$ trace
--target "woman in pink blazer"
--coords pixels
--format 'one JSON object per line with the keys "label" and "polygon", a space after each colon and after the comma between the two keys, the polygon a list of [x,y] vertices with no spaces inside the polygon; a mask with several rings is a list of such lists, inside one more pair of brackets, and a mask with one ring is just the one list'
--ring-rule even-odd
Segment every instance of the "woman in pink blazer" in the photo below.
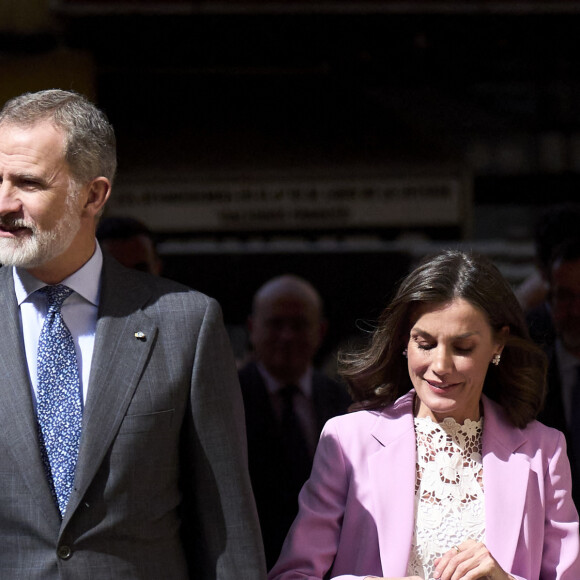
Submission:
{"label": "woman in pink blazer", "polygon": [[330,420],[322,433],[310,478],[299,495],[300,510],[268,580],[381,578],[443,580],[580,580],[580,545],[577,513],[571,498],[571,475],[562,434],[533,420],[543,401],[546,363],[540,350],[529,339],[522,312],[508,283],[488,260],[450,250],[426,261],[407,277],[383,315],[367,349],[344,360],[343,372],[357,401],[356,412]]}

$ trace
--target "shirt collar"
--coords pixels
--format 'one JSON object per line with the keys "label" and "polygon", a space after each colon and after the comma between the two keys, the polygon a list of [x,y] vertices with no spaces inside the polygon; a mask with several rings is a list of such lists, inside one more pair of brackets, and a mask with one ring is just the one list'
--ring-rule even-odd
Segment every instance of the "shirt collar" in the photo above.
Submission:
{"label": "shirt collar", "polygon": [[[70,288],[89,302],[96,306],[99,304],[100,280],[100,276],[103,262],[103,256],[99,245],[97,242],[95,251],[90,259],[78,270],[61,282]],[[14,267],[13,272],[15,291],[19,307],[30,295],[47,284],[32,276],[25,268]]]}
{"label": "shirt collar", "polygon": [[[263,364],[258,361],[257,366],[265,382],[268,392],[272,395],[277,394],[282,388],[288,384],[280,381],[275,378],[268,372]],[[298,381],[294,383],[306,397],[310,397],[312,392],[312,378],[313,370],[311,366],[306,371]]]}

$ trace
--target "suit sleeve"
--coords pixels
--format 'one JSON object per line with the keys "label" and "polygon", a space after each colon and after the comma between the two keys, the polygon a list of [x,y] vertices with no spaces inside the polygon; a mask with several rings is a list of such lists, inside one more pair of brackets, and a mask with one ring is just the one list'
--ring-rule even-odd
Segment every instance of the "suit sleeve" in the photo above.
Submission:
{"label": "suit sleeve", "polygon": [[185,464],[183,490],[182,534],[189,563],[191,578],[218,580],[263,580],[266,574],[260,530],[248,473],[245,428],[242,398],[229,340],[223,324],[220,306],[212,299],[208,299],[208,306],[200,329],[191,380],[190,411],[182,435],[182,452]]}
{"label": "suit sleeve", "polygon": [[546,514],[544,544],[540,577],[544,580],[576,580],[580,578],[580,552],[578,522],[578,516],[571,495],[571,475],[564,437],[560,432],[554,452],[550,458],[545,476],[545,494]]}
{"label": "suit sleeve", "polygon": [[[268,580],[321,580],[326,577],[333,564],[338,549],[348,490],[348,469],[334,425],[334,421],[330,420],[326,425],[321,435],[314,460],[311,476],[299,494],[299,512],[284,543],[279,560],[268,574]],[[340,575],[333,580],[353,580],[365,576]]]}

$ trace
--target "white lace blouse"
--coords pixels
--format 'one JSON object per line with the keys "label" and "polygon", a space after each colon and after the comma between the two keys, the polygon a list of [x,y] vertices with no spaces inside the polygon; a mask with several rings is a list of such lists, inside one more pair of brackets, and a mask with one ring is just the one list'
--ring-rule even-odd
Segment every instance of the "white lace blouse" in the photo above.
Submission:
{"label": "white lace blouse", "polygon": [[428,418],[414,418],[417,446],[417,453],[415,495],[415,530],[407,573],[429,580],[433,579],[434,560],[467,539],[485,541],[485,509],[483,487],[483,472],[481,450],[482,418],[478,421],[466,420],[463,426],[451,418],[444,419],[442,423],[437,423]]}

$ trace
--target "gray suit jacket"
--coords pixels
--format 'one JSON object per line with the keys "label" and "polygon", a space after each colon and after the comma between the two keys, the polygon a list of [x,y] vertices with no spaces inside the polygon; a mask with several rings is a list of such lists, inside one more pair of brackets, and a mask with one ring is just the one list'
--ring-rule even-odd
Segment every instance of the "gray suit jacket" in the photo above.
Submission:
{"label": "gray suit jacket", "polygon": [[[242,402],[233,359],[218,304],[214,300],[176,283],[127,269],[105,256],[93,358],[74,488],[62,522],[45,477],[39,450],[35,415],[12,276],[12,268],[0,268],[0,530],[0,578],[14,580],[110,580],[262,579],[265,573],[259,530],[247,469]],[[144,333],[145,339],[135,338],[136,331]]]}

